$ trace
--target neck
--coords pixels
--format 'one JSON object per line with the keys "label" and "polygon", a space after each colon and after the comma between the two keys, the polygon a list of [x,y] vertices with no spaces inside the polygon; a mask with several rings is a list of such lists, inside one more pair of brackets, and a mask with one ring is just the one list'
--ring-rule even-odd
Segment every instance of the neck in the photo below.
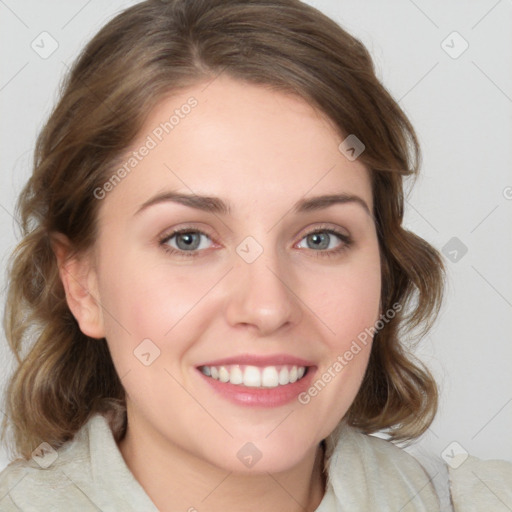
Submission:
{"label": "neck", "polygon": [[286,471],[275,473],[264,472],[249,475],[232,472],[219,468],[203,460],[175,445],[170,445],[153,432],[145,431],[129,421],[125,437],[117,444],[127,465],[160,512],[169,512],[173,510],[219,512],[229,510],[249,510],[248,505],[261,512],[280,510],[288,512],[313,512],[319,505],[325,492],[324,451],[322,444],[316,446],[306,454],[300,463]]}

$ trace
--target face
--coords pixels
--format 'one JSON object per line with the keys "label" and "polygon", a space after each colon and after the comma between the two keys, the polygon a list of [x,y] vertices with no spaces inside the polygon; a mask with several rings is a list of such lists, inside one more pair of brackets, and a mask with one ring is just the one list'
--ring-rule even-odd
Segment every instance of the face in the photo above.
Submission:
{"label": "face", "polygon": [[[162,447],[173,446],[228,471],[246,471],[242,458],[261,453],[255,470],[280,472],[295,465],[337,426],[356,396],[367,365],[371,341],[354,349],[354,340],[378,319],[381,279],[378,243],[372,214],[372,194],[368,171],[358,160],[350,161],[337,149],[342,139],[329,122],[302,99],[220,76],[207,86],[203,83],[163,100],[151,113],[126,159],[125,172],[114,170],[116,177],[96,193],[100,206],[91,282],[100,307],[96,333],[105,336],[117,371],[127,392],[128,423],[142,425]],[[319,196],[340,196],[335,200],[319,200]]]}

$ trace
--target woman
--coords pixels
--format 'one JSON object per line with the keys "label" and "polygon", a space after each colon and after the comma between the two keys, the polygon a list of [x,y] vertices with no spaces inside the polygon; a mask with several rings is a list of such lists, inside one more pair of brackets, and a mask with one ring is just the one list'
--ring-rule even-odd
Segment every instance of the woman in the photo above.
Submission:
{"label": "woman", "polygon": [[[132,7],[108,23],[86,47],[70,73],[59,102],[39,138],[33,175],[18,201],[26,235],[13,256],[5,322],[7,337],[19,363],[7,390],[7,408],[18,458],[1,474],[1,510],[320,510],[440,510],[433,479],[415,459],[390,442],[414,439],[429,427],[437,410],[437,390],[430,373],[407,351],[400,338],[408,329],[421,337],[433,323],[442,298],[443,264],[437,250],[403,227],[402,177],[417,175],[420,149],[409,121],[375,76],[369,54],[359,42],[318,11],[295,0],[249,2],[240,0],[169,1],[149,0]],[[29,335],[35,341],[25,355],[21,342]],[[367,435],[387,429],[390,441]]]}

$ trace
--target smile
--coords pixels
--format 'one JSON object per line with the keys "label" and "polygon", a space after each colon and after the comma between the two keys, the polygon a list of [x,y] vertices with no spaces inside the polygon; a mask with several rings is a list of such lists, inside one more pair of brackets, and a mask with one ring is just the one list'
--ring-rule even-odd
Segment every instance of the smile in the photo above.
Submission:
{"label": "smile", "polygon": [[212,366],[201,366],[199,369],[204,375],[218,381],[243,387],[256,388],[272,388],[289,385],[302,379],[307,372],[307,366],[287,365],[270,366],[260,367],[250,365],[230,364],[232,365]]}

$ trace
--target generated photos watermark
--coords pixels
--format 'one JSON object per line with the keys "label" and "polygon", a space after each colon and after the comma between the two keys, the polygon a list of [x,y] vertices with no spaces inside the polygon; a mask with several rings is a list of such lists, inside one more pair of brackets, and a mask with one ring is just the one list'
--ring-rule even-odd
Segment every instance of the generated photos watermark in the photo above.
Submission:
{"label": "generated photos watermark", "polygon": [[379,331],[402,310],[402,304],[396,303],[378,318],[373,326],[366,328],[358,334],[357,339],[353,340],[350,346],[342,355],[338,355],[336,359],[317,379],[307,390],[298,395],[298,401],[303,405],[307,404],[325,388],[327,384],[333,380],[361,351],[373,338],[375,334]]}
{"label": "generated photos watermark", "polygon": [[175,110],[168,120],[161,123],[147,136],[144,142],[137,151],[133,151],[122,166],[118,167],[113,173],[109,179],[105,181],[101,187],[96,187],[93,192],[94,197],[99,200],[104,199],[108,193],[112,191],[119,183],[131,173],[137,166],[162,140],[178,126],[182,119],[185,119],[198,104],[197,98],[190,96],[185,103]]}

